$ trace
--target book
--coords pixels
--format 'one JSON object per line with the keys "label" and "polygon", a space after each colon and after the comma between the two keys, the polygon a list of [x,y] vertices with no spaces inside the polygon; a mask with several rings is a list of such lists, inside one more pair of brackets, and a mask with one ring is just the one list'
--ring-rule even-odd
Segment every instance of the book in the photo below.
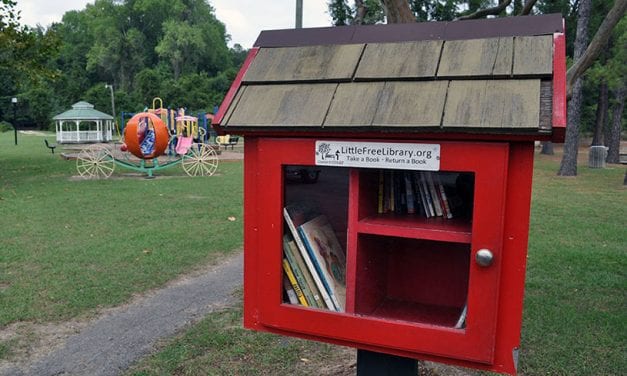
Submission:
{"label": "book", "polygon": [[390,197],[391,199],[391,189],[390,178],[388,175],[391,173],[382,169],[383,177],[383,213],[387,213],[390,212],[391,208]]}
{"label": "book", "polygon": [[325,308],[325,305],[311,276],[309,271],[300,254],[294,241],[290,235],[286,234],[283,240],[284,248],[284,252],[286,256],[298,283],[305,296],[309,306],[319,308]]}
{"label": "book", "polygon": [[293,254],[287,242],[289,240],[289,236],[285,235],[283,239],[283,244],[284,256],[287,260],[294,276],[309,306],[315,306],[315,301],[312,295],[310,290],[307,285],[303,274],[296,262]]}
{"label": "book", "polygon": [[444,203],[442,199],[442,195],[440,190],[436,179],[438,175],[434,174],[433,176],[432,174],[432,178],[434,185],[435,190],[439,204],[442,214],[442,216],[446,218],[447,216]]}
{"label": "book", "polygon": [[453,214],[452,214],[450,205],[443,185],[440,178],[438,174],[436,174],[434,178],[437,185],[439,189],[442,202],[443,206],[443,210],[445,213],[446,218],[449,219],[453,218]]}
{"label": "book", "polygon": [[420,181],[423,194],[424,194],[425,200],[427,204],[429,213],[429,217],[431,217],[435,216],[435,212],[433,202],[431,198],[430,192],[428,187],[427,184],[424,172],[420,172]]}
{"label": "book", "polygon": [[379,170],[378,179],[378,201],[377,212],[381,215],[384,211],[384,174],[383,170]]}
{"label": "book", "polygon": [[406,199],[407,213],[409,214],[413,214],[416,212],[415,207],[415,202],[411,180],[410,172],[409,171],[405,171],[403,172],[405,187],[406,195]]}
{"label": "book", "polygon": [[316,210],[307,205],[301,204],[291,204],[283,208],[283,213],[285,221],[290,231],[298,249],[304,261],[327,308],[331,310],[336,310],[335,306],[322,281],[318,273],[298,231],[296,228],[315,216]]}
{"label": "book", "polygon": [[442,208],[433,180],[432,173],[430,172],[425,172],[426,177],[429,190],[436,216],[441,217],[439,216],[443,216]]}
{"label": "book", "polygon": [[309,306],[309,305],[295,277],[287,259],[283,257],[283,268],[286,275],[296,294],[301,305],[305,306]]}
{"label": "book", "polygon": [[403,183],[402,172],[393,170],[392,173],[393,173],[394,187],[395,208],[394,213],[399,214],[404,213],[404,196],[405,192],[404,190]]}
{"label": "book", "polygon": [[396,202],[395,194],[394,177],[394,173],[393,171],[389,171],[389,179],[388,183],[389,187],[389,211],[393,213],[396,211],[395,206],[395,200]]}
{"label": "book", "polygon": [[467,304],[465,304],[459,317],[454,327],[456,329],[461,329],[465,328],[466,324],[467,308]]}
{"label": "book", "polygon": [[419,172],[415,171],[413,174],[413,177],[415,192],[417,199],[420,203],[421,212],[425,218],[429,218],[430,216],[427,203],[421,185]]}
{"label": "book", "polygon": [[296,257],[296,261],[303,272],[304,277],[314,299],[316,307],[326,309],[327,306],[311,273],[298,249],[297,245],[294,241],[290,241],[289,245],[292,251]]}
{"label": "book", "polygon": [[340,244],[330,223],[325,215],[321,215],[297,227],[300,234],[319,275],[337,310],[341,312],[345,312],[346,290],[346,259],[345,254]]}
{"label": "book", "polygon": [[298,298],[291,284],[288,279],[286,274],[284,272],[283,277],[283,286],[289,302],[292,304],[298,305],[299,303]]}

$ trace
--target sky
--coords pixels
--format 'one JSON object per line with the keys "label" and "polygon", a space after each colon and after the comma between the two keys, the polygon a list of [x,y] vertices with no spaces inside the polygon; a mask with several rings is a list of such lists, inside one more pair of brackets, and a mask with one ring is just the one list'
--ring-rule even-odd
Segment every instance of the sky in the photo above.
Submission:
{"label": "sky", "polygon": [[[230,47],[237,42],[245,48],[251,48],[261,30],[284,29],[294,28],[295,22],[295,6],[296,0],[208,0],[215,9],[217,18],[226,25],[227,33],[231,35]],[[17,10],[21,10],[21,23],[30,26],[40,25],[47,27],[53,22],[60,22],[65,11],[72,10],[82,10],[88,2],[92,4],[94,0],[18,0]],[[331,20],[327,12],[327,0],[303,0],[303,27],[312,27],[331,26]]]}

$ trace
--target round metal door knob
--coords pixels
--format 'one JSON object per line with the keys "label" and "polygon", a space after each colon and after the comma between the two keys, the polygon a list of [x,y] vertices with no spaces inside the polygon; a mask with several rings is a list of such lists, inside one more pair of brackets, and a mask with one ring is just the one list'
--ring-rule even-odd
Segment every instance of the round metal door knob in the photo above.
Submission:
{"label": "round metal door knob", "polygon": [[475,258],[475,260],[478,265],[483,267],[487,267],[491,265],[494,257],[492,252],[490,250],[486,249],[481,249],[476,253]]}

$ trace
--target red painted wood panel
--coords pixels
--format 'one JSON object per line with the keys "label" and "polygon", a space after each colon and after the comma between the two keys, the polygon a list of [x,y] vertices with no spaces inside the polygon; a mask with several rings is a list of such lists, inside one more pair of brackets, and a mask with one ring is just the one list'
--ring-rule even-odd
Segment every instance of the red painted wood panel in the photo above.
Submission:
{"label": "red painted wood panel", "polygon": [[[254,219],[255,227],[246,226],[247,239],[252,239],[246,245],[246,263],[256,270],[246,275],[245,298],[253,294],[253,308],[246,302],[245,321],[247,327],[301,336],[310,336],[335,343],[346,341],[357,347],[375,347],[386,352],[442,357],[489,364],[493,361],[495,352],[499,286],[503,217],[508,160],[508,144],[442,142],[441,164],[442,170],[474,172],[475,176],[475,214],[472,224],[472,238],[469,249],[452,259],[448,274],[423,271],[424,277],[433,279],[439,274],[442,281],[455,277],[452,290],[431,294],[425,289],[410,293],[411,287],[393,287],[402,281],[395,274],[410,276],[410,272],[401,261],[409,258],[409,265],[419,265],[420,255],[427,265],[441,265],[445,257],[432,250],[411,252],[412,247],[420,245],[420,241],[412,240],[416,233],[401,226],[388,235],[369,234],[380,241],[387,236],[406,239],[395,255],[387,256],[373,248],[369,252],[367,243],[358,230],[360,205],[355,196],[369,184],[361,184],[358,173],[352,171],[350,175],[347,234],[347,314],[282,304],[281,237],[283,230],[283,165],[314,165],[314,139],[280,139],[262,138],[255,141],[256,149],[251,155],[258,159],[254,169],[246,169],[246,181],[253,179],[256,184],[246,183],[246,195],[254,195],[253,201],[246,200],[246,220]],[[469,313],[466,330],[457,330],[450,327],[462,304],[465,286],[468,290]],[[472,261],[477,249],[488,247],[495,253],[495,264],[489,268],[481,268]],[[437,246],[443,252],[458,252],[464,244],[443,243]],[[467,268],[468,275],[460,273],[460,268]],[[370,264],[370,270],[360,268],[364,264]],[[371,316],[363,315],[364,311],[372,311]],[[451,231],[450,238],[457,236]]]}
{"label": "red painted wood panel", "polygon": [[553,114],[552,118],[553,134],[552,142],[564,142],[566,123],[567,125],[567,110],[566,87],[566,45],[564,33],[555,33],[554,38],[553,77]]}

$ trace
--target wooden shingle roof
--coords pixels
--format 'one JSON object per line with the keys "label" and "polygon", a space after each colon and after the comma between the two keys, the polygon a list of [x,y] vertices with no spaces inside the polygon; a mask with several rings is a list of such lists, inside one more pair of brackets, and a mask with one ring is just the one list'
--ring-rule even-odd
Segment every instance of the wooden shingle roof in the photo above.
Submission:
{"label": "wooden shingle roof", "polygon": [[[556,34],[563,36],[561,17],[555,15],[467,22],[393,25],[262,32],[249,58],[216,118],[218,126],[229,132],[262,130],[316,131],[357,131],[450,132],[516,134],[551,134],[556,112],[564,109],[555,107],[554,78],[556,61]],[[463,35],[458,29],[465,24],[475,27]],[[371,43],[366,36],[373,34]]]}

